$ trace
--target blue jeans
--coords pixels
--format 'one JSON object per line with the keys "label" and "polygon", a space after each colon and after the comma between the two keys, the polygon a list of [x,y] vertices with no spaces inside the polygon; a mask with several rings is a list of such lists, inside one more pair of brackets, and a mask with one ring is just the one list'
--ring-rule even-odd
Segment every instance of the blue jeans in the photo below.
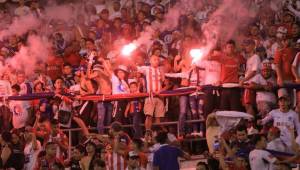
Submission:
{"label": "blue jeans", "polygon": [[142,122],[142,117],[141,117],[142,115],[141,114],[143,113],[137,112],[133,113],[128,114],[130,115],[130,123],[133,124],[133,132],[134,138],[141,138],[143,137],[142,128],[140,125]]}
{"label": "blue jeans", "polygon": [[[193,96],[189,96],[189,101],[192,114],[192,119],[194,120],[201,119],[199,118],[204,119],[203,109],[204,97],[204,96],[195,95]],[[193,131],[203,131],[204,129],[204,125],[201,121],[201,123],[193,123]],[[199,129],[198,126],[198,125],[200,125]]]}
{"label": "blue jeans", "polygon": [[179,117],[179,121],[178,119],[179,123],[178,124],[179,128],[179,132],[180,134],[184,134],[185,132],[185,123],[188,110],[189,106],[188,108],[188,96],[180,96],[179,99],[179,110],[180,108]]}
{"label": "blue jeans", "polygon": [[103,134],[104,132],[104,126],[106,125],[110,125],[110,124],[112,120],[112,110],[113,108],[111,103],[109,102],[101,102],[97,103],[97,112],[98,116],[97,123],[97,127],[98,133]]}

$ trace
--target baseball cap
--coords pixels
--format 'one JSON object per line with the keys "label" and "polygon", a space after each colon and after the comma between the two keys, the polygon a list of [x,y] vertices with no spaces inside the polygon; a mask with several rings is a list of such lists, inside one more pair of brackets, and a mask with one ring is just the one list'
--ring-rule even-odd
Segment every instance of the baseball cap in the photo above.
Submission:
{"label": "baseball cap", "polygon": [[131,151],[128,153],[130,159],[131,158],[139,158],[139,157],[138,153],[134,151]]}
{"label": "baseball cap", "polygon": [[129,72],[127,66],[123,65],[119,65],[115,70],[115,71],[120,70],[125,71],[123,72],[128,73]]}
{"label": "baseball cap", "polygon": [[138,83],[136,79],[128,79],[128,84],[137,83]]}
{"label": "baseball cap", "polygon": [[256,52],[266,52],[266,51],[265,47],[261,46],[260,46],[256,48]]}
{"label": "baseball cap", "polygon": [[292,12],[288,11],[284,13],[284,16],[291,16],[293,19],[294,21],[295,17],[295,16]]}
{"label": "baseball cap", "polygon": [[145,19],[144,18],[143,23],[151,24],[151,23],[150,19]]}
{"label": "baseball cap", "polygon": [[95,71],[99,71],[103,70],[103,66],[99,64],[96,64],[94,65],[92,70]]}
{"label": "baseball cap", "polygon": [[261,64],[261,68],[262,70],[265,69],[272,69],[272,63],[268,60],[264,60]]}
{"label": "baseball cap", "polygon": [[288,99],[289,97],[289,95],[286,89],[285,88],[282,88],[278,89],[278,98],[279,100],[283,98]]}
{"label": "baseball cap", "polygon": [[127,145],[129,144],[129,137],[127,135],[123,134],[122,133],[119,137],[119,142]]}
{"label": "baseball cap", "polygon": [[128,23],[124,23],[120,26],[123,28],[130,28],[132,26]]}
{"label": "baseball cap", "polygon": [[245,39],[243,42],[244,45],[255,45],[255,41],[252,39]]}
{"label": "baseball cap", "polygon": [[89,145],[89,144],[95,147],[96,149],[97,145],[92,139],[87,139],[84,143],[85,146]]}
{"label": "baseball cap", "polygon": [[279,28],[278,26],[276,37],[279,38],[285,38],[286,35],[288,31],[285,27],[281,26]]}

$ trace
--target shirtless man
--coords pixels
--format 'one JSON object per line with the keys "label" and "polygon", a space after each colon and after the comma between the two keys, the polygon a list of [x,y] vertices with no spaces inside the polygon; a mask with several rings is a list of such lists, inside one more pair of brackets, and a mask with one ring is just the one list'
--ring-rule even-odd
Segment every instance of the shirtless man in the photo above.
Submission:
{"label": "shirtless man", "polygon": [[[91,55],[88,67],[87,77],[96,81],[98,85],[98,88],[96,93],[99,94],[110,95],[112,92],[111,78],[110,73],[104,70],[102,65],[105,64],[109,64],[109,61],[106,60],[102,58],[97,59],[99,60],[101,64],[97,64],[93,65],[93,60],[96,54],[92,55]],[[105,125],[109,125],[111,123],[112,115],[112,110],[113,108],[111,103],[109,102],[98,102],[97,105],[97,112],[98,116],[97,125],[98,132],[102,134],[104,133],[104,127]]]}

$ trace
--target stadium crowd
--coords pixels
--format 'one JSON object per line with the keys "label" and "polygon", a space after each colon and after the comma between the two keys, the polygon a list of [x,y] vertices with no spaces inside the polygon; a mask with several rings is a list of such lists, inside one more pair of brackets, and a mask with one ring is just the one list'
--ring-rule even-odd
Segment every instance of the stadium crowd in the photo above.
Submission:
{"label": "stadium crowd", "polygon": [[[31,170],[58,170],[68,168],[72,170],[140,170],[144,169],[165,170],[175,170],[180,169],[178,158],[191,159],[191,154],[182,147],[182,140],[190,138],[198,139],[206,138],[209,152],[205,153],[205,161],[195,165],[197,170],[235,169],[239,170],[290,169],[297,167],[297,162],[300,157],[300,124],[299,120],[300,108],[300,51],[300,0],[294,0],[201,0],[192,2],[200,4],[198,9],[188,11],[178,8],[177,27],[163,30],[152,25],[163,25],[171,18],[165,17],[178,6],[179,0],[0,0],[0,78],[0,93],[1,97],[0,116],[0,169]],[[210,41],[202,30],[222,3],[241,3],[254,11],[259,11],[244,25],[240,25],[229,38],[220,39],[201,59],[195,60],[194,55],[205,54],[198,50]],[[236,115],[244,112],[253,119],[227,120],[235,126],[225,129],[217,114],[223,111]],[[112,95],[116,100],[83,100],[82,96],[91,95]],[[143,41],[127,55],[123,47],[142,37],[148,40]],[[21,19],[28,17],[39,21],[39,26],[32,28],[25,23],[17,24]],[[9,96],[39,96],[43,96],[30,100],[7,100]],[[178,133],[172,125],[158,126],[154,124],[178,120]],[[196,88],[192,93],[177,96],[176,89],[185,89]],[[71,17],[67,16],[59,7],[70,7],[72,13]],[[36,38],[45,51],[34,49]],[[127,94],[137,97],[124,100],[116,99]],[[164,98],[158,94],[166,91],[175,93]],[[81,128],[70,135],[66,129]],[[57,8],[57,15],[52,18],[46,15],[55,13]],[[24,32],[12,29],[14,24]],[[186,123],[187,120],[200,120],[193,123]],[[133,128],[123,128],[130,123]],[[138,97],[142,94],[151,94],[145,97]],[[24,49],[30,49],[28,53],[24,54]],[[224,22],[221,14],[220,25]],[[36,58],[37,54],[46,56]],[[45,94],[55,94],[50,97]],[[27,59],[20,60],[20,56]]]}

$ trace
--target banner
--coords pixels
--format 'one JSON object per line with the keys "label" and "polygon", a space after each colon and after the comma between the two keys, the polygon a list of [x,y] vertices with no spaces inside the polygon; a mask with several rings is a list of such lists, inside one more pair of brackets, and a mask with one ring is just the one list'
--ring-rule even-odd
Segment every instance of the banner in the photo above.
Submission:
{"label": "banner", "polygon": [[[205,85],[204,86],[194,87],[190,87],[180,88],[173,90],[169,90],[163,91],[158,94],[143,93],[127,94],[105,95],[101,94],[95,95],[87,95],[76,97],[81,100],[92,101],[109,101],[126,100],[130,100],[136,98],[157,97],[166,97],[173,96],[188,95],[193,93],[197,91],[201,92],[201,90],[220,90],[224,88],[224,87],[219,86]],[[2,96],[1,99],[4,100],[32,100],[46,98],[51,98],[55,96],[55,92],[49,92],[45,93],[36,93],[24,95],[14,96]],[[293,83],[295,84],[289,84],[285,85],[282,87],[274,87],[274,91],[275,90],[279,88],[293,88],[299,90],[300,90],[300,84]],[[70,93],[64,93],[63,95],[72,98],[76,96]],[[243,87],[236,87],[234,88],[239,88],[243,89]],[[203,94],[198,94],[201,95]]]}

